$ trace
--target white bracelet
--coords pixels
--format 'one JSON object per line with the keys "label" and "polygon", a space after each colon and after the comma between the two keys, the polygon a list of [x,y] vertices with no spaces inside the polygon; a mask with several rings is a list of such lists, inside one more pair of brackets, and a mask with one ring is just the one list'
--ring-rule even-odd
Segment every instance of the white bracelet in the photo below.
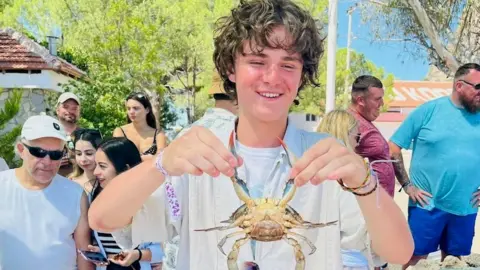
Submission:
{"label": "white bracelet", "polygon": [[168,172],[164,169],[162,164],[163,162],[163,153],[164,153],[163,149],[162,149],[156,159],[155,164],[156,169],[160,172],[166,177],[169,176]]}

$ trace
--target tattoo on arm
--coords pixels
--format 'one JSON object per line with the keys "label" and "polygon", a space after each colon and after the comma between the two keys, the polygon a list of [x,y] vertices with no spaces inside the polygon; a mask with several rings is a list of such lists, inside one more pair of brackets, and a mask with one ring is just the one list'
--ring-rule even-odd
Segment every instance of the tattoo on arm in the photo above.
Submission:
{"label": "tattoo on arm", "polygon": [[409,182],[409,178],[406,170],[404,164],[403,157],[401,152],[397,153],[392,153],[391,158],[398,161],[393,163],[395,174],[398,181],[401,185],[403,185]]}

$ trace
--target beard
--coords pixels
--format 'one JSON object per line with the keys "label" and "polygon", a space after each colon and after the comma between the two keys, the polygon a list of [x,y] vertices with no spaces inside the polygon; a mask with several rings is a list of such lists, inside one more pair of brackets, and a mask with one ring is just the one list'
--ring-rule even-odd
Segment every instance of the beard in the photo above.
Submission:
{"label": "beard", "polygon": [[461,105],[470,113],[475,114],[480,112],[480,101],[476,101],[476,96],[472,97],[474,98],[469,99],[463,95],[461,95],[459,96]]}
{"label": "beard", "polygon": [[77,123],[77,118],[76,116],[72,116],[68,115],[70,116],[64,116],[60,119],[63,121],[68,123],[75,124]]}

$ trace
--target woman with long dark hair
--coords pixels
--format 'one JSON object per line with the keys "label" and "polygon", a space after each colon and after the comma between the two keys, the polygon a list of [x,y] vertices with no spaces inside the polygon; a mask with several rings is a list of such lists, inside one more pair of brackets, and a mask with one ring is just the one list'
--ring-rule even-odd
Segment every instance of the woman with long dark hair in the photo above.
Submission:
{"label": "woman with long dark hair", "polygon": [[95,154],[99,145],[102,141],[102,137],[100,131],[95,129],[77,129],[72,133],[73,141],[68,147],[74,152],[75,161],[73,164],[73,172],[67,176],[68,178],[82,186],[87,193],[92,192],[93,187],[93,183],[95,179],[93,173],[96,166],[95,159]]}
{"label": "woman with long dark hair", "polygon": [[136,92],[129,95],[126,99],[127,121],[129,123],[121,127],[116,128],[113,133],[113,137],[126,137],[134,143],[142,155],[142,159],[146,157],[151,157],[156,154],[158,150],[164,148],[166,145],[166,136],[157,126],[151,103],[145,94]]}
{"label": "woman with long dark hair", "polygon": [[[108,270],[113,270],[134,269],[151,270],[153,264],[161,263],[163,256],[163,252],[159,243],[141,243],[138,247],[133,247],[131,233],[131,231],[122,232],[121,234],[109,233],[94,231],[94,235],[98,246],[89,246],[90,251],[101,252],[111,262],[107,265],[101,266]],[[100,193],[110,182],[116,176],[141,163],[141,159],[140,154],[135,144],[126,138],[111,138],[101,143],[95,155],[96,165],[94,172],[96,179],[93,192],[91,196],[91,201],[95,200]],[[120,234],[121,238],[115,236]]]}

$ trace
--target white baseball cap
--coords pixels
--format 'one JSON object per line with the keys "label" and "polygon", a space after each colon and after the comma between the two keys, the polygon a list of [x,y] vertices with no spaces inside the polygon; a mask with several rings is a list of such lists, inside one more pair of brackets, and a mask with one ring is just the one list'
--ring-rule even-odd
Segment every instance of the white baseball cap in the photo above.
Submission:
{"label": "white baseball cap", "polygon": [[48,137],[57,138],[61,140],[66,141],[67,137],[64,129],[58,120],[50,116],[44,115],[36,115],[28,118],[23,125],[21,133],[21,137],[27,140],[33,140]]}
{"label": "white baseball cap", "polygon": [[80,106],[80,99],[74,93],[68,92],[64,92],[66,93],[61,94],[58,99],[57,104],[62,104],[67,101],[67,100],[72,99],[78,103]]}

